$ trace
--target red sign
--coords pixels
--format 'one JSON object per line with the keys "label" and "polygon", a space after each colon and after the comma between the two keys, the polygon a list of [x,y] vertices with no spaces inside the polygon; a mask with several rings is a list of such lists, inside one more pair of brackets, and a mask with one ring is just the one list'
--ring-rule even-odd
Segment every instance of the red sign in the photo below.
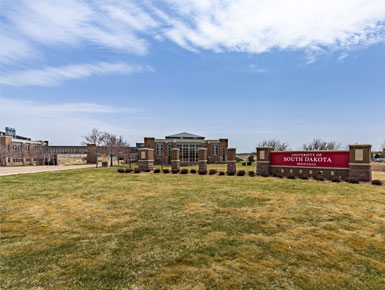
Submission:
{"label": "red sign", "polygon": [[307,152],[301,151],[299,152],[271,152],[271,166],[281,166],[304,167],[319,167],[342,168],[349,168],[349,151],[329,152]]}

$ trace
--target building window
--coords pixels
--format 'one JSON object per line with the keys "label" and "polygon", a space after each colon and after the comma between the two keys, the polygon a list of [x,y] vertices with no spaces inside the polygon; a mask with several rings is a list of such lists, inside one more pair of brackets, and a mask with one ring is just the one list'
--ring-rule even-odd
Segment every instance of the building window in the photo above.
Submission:
{"label": "building window", "polygon": [[212,144],[211,145],[211,152],[212,154],[210,155],[218,155],[218,144],[216,143]]}
{"label": "building window", "polygon": [[192,143],[185,143],[183,144],[179,144],[175,145],[180,149],[180,161],[183,162],[197,162],[199,157],[199,152],[200,144]]}
{"label": "building window", "polygon": [[224,145],[222,148],[222,156],[224,162],[226,159],[226,148]]}
{"label": "building window", "polygon": [[26,151],[29,152],[30,150],[30,144],[28,144],[30,143],[26,144]]}
{"label": "building window", "polygon": [[21,151],[21,143],[19,142],[14,142],[13,145],[13,150],[19,152]]}
{"label": "building window", "polygon": [[158,156],[162,156],[163,154],[163,143],[156,143],[156,155]]}

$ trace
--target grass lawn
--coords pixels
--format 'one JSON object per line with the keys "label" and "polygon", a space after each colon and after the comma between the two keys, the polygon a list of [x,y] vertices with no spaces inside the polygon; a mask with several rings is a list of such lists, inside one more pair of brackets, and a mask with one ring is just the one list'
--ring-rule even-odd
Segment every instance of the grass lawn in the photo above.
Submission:
{"label": "grass lawn", "polygon": [[227,289],[385,289],[385,186],[379,186],[256,177],[180,175],[166,174],[118,174],[115,168],[91,168],[73,170],[6,176],[0,177],[1,239],[0,248],[0,289]]}

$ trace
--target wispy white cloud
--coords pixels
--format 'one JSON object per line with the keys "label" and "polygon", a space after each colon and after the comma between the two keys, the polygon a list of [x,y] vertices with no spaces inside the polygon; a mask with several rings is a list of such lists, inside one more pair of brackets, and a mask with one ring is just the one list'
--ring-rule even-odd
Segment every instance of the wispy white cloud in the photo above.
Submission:
{"label": "wispy white cloud", "polygon": [[95,75],[120,74],[128,74],[137,73],[145,71],[153,71],[152,67],[144,65],[131,65],[124,63],[112,63],[100,62],[102,63],[90,64],[83,64],[69,65],[61,67],[48,67],[38,70],[31,70],[9,73],[0,76],[0,84],[11,86],[25,86],[29,85],[36,86],[54,86],[59,84],[66,80],[86,78]]}
{"label": "wispy white cloud", "polygon": [[[138,129],[134,123],[135,118],[141,118],[143,113],[141,109],[118,107],[94,103],[77,102],[57,103],[38,102],[22,99],[13,99],[1,97],[0,100],[0,125],[15,127],[19,134],[28,136],[37,139],[49,140],[51,143],[64,145],[69,144],[73,145],[78,144],[82,141],[82,137],[94,128],[98,128],[102,131],[124,135],[130,142],[133,142],[133,135],[139,141],[142,136],[142,129]],[[125,119],[124,125],[116,124],[111,120],[111,115],[120,114],[121,119]]]}
{"label": "wispy white cloud", "polygon": [[258,73],[262,73],[267,71],[267,69],[266,68],[262,68],[258,67],[254,64],[250,64],[252,65],[249,65],[249,69],[251,72]]}
{"label": "wispy white cloud", "polygon": [[234,51],[238,52],[261,53],[279,50],[297,50],[308,51],[339,50],[344,51],[354,48],[368,46],[385,40],[385,0],[364,1],[360,0],[293,0],[289,1],[271,0],[166,0],[162,3],[154,0],[141,1],[135,0],[56,1],[52,0],[14,0],[3,2],[0,20],[7,30],[2,35],[2,46],[0,62],[16,62],[35,55],[36,50],[43,54],[44,49],[55,48],[62,46],[80,50],[105,49],[115,53],[124,53],[143,55],[149,53],[151,40],[169,40],[190,51],[211,50],[217,52]]}
{"label": "wispy white cloud", "polygon": [[276,49],[283,50],[315,50],[327,48],[332,49],[344,49],[359,45],[366,45],[385,40],[385,0],[362,1],[358,0],[342,0],[338,1],[330,0],[295,0],[289,1],[267,0],[254,1],[250,0],[228,1],[174,0],[167,1],[182,21],[176,22],[172,19],[166,32],[175,41],[183,46],[185,44],[189,46],[217,51],[238,51],[256,53],[262,53]]}
{"label": "wispy white cloud", "polygon": [[132,1],[82,1],[68,0],[64,1],[44,0],[25,1],[17,0],[6,2],[3,16],[16,33],[31,41],[31,45],[37,43],[49,46],[52,45],[70,45],[76,47],[85,44],[98,47],[108,48],[125,51],[131,53],[142,55],[148,53],[148,41],[138,35],[138,33],[143,32],[157,25],[150,15],[146,13],[137,5]]}
{"label": "wispy white cloud", "polygon": [[338,60],[342,61],[343,60],[350,55],[346,53],[343,53],[339,55],[341,56],[338,57]]}

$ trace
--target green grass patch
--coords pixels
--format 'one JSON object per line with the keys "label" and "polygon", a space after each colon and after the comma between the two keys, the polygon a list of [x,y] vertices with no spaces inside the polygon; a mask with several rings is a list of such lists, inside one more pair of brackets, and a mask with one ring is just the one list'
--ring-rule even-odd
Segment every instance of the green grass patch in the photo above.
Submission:
{"label": "green grass patch", "polygon": [[[145,173],[137,174],[118,174],[115,168],[90,168],[73,170],[6,176],[0,177],[0,216],[1,220],[0,253],[0,289],[9,289],[237,289],[382,289],[385,282],[385,187],[369,185],[255,177],[182,175]],[[242,171],[256,170],[241,167]]]}

